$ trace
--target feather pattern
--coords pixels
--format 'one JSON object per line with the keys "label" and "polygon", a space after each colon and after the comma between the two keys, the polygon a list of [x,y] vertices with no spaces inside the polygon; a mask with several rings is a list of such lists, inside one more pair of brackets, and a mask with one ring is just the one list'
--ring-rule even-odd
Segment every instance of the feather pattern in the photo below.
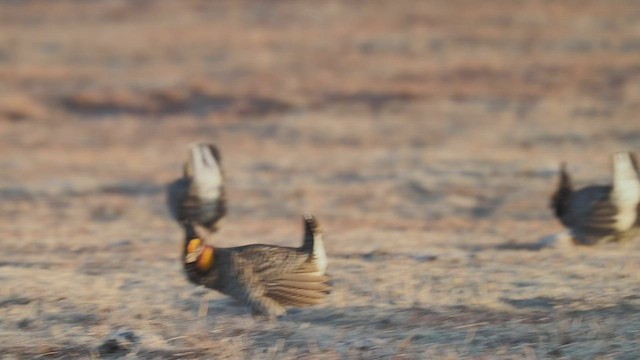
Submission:
{"label": "feather pattern", "polygon": [[187,221],[204,228],[211,232],[216,232],[219,222],[226,214],[226,203],[220,154],[216,147],[211,144],[196,143],[189,147],[188,158],[184,165],[184,171],[182,177],[169,184],[167,192],[167,202],[173,218],[179,222]]}
{"label": "feather pattern", "polygon": [[[304,216],[305,233],[303,245],[298,248],[259,244],[254,244],[229,248],[214,248],[212,266],[208,268],[197,268],[198,261],[192,260],[205,253],[202,249],[190,250],[199,252],[195,257],[188,254],[189,250],[185,250],[185,270],[190,281],[217,290],[238,300],[251,308],[254,313],[263,314],[273,317],[286,313],[285,306],[305,307],[318,304],[324,301],[331,288],[328,283],[329,279],[325,274],[326,258],[323,247],[316,244],[322,242],[316,220],[311,216]],[[185,249],[189,249],[195,234],[191,224],[185,223],[186,236]],[[315,253],[321,248],[322,254]],[[317,259],[323,258],[322,263]]]}
{"label": "feather pattern", "polygon": [[575,242],[584,245],[591,245],[600,243],[627,240],[636,235],[639,221],[640,197],[640,183],[638,176],[636,163],[633,154],[624,152],[613,154],[613,185],[600,186],[590,186],[574,191],[572,187],[569,175],[564,164],[561,165],[559,185],[551,200],[551,206],[559,220],[569,229]]}

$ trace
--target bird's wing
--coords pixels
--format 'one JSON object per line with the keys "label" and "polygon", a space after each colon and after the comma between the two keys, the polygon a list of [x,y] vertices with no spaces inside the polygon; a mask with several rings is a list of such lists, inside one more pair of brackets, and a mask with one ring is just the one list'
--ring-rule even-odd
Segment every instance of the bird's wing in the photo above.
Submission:
{"label": "bird's wing", "polygon": [[604,186],[586,188],[576,192],[571,205],[572,221],[571,228],[575,236],[580,242],[588,244],[594,244],[600,242],[606,238],[614,236],[621,231],[627,230],[620,228],[618,222],[619,210],[615,203],[611,200],[611,187]]}
{"label": "bird's wing", "polygon": [[304,263],[308,259],[308,255],[294,248],[281,247],[259,244],[255,244],[236,248],[236,256],[252,264],[253,269],[262,279],[267,280],[278,277],[281,273],[287,273],[296,272]]}
{"label": "bird's wing", "polygon": [[256,272],[252,262],[243,257],[238,254],[230,254],[228,268],[227,283],[224,287],[224,292],[243,303],[251,308],[254,313],[259,313],[275,317],[284,314],[286,311],[283,306],[276,300],[266,296],[267,290],[267,286],[260,274]]}
{"label": "bird's wing", "polygon": [[308,255],[291,248],[279,248],[273,247],[265,248],[251,247],[237,257],[251,264],[252,278],[264,287],[264,296],[274,300],[284,306],[307,306],[321,303],[330,290],[328,283],[329,277],[318,273],[318,269],[315,263],[310,261]]}
{"label": "bird's wing", "polygon": [[181,178],[174,181],[168,185],[167,190],[167,198],[166,198],[168,207],[172,216],[175,220],[180,221],[184,220],[183,210],[182,212],[183,205],[188,196],[190,181],[188,178]]}
{"label": "bird's wing", "polygon": [[315,273],[286,273],[272,279],[266,283],[266,296],[271,298],[283,305],[302,307],[322,303],[332,287],[328,284],[329,278],[324,275],[318,275]]}

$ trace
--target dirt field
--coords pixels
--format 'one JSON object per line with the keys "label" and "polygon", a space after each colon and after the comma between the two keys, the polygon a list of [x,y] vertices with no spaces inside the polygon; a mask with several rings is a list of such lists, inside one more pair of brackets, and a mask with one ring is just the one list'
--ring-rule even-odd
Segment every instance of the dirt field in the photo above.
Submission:
{"label": "dirt field", "polygon": [[[474,1],[468,0],[380,2],[258,1],[216,2],[186,1],[0,1],[0,248],[0,359],[142,358],[289,359],[640,359],[640,241],[596,248],[563,247],[535,249],[529,245],[562,229],[548,208],[548,198],[555,186],[558,163],[565,159],[578,184],[609,182],[611,152],[640,149],[640,5],[635,1]],[[277,322],[255,321],[246,309],[224,296],[189,285],[180,268],[181,229],[168,217],[164,186],[179,175],[187,143],[213,141],[222,150],[230,210],[216,243],[224,247],[256,242],[295,246],[302,241],[302,212],[314,213],[323,225],[334,290],[323,306],[292,311]],[[209,314],[198,316],[201,301]]]}

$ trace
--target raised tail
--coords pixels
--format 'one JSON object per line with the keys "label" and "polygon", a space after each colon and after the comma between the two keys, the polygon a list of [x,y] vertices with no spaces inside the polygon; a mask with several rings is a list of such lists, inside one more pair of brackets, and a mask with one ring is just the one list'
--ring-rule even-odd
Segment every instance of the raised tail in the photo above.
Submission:
{"label": "raised tail", "polygon": [[615,205],[619,213],[616,218],[618,227],[624,229],[628,228],[637,222],[638,214],[638,209],[640,202],[640,182],[638,178],[637,163],[633,155],[628,152],[621,152],[613,154],[613,188],[611,196],[611,200]]}
{"label": "raised tail", "polygon": [[196,196],[203,200],[217,200],[223,198],[223,176],[221,168],[221,160],[219,151],[213,144],[195,143],[190,146],[189,151],[189,157],[185,169],[186,175],[193,178],[194,191]]}
{"label": "raised tail", "polygon": [[309,255],[308,259],[296,271],[280,274],[275,278],[270,280],[266,285],[265,296],[285,306],[304,307],[322,303],[331,290],[330,278],[325,275],[327,264],[327,260],[323,244],[321,231],[315,217],[305,214],[303,215],[304,235],[304,243],[300,249]]}
{"label": "raised tail", "polygon": [[313,215],[308,214],[304,214],[303,216],[304,235],[302,249],[305,251],[312,252],[314,247],[314,243],[317,236],[321,234],[317,221]]}
{"label": "raised tail", "polygon": [[221,161],[219,151],[213,144],[196,143],[189,146],[189,154],[188,159],[185,165],[185,178],[187,179],[188,189],[181,204],[182,217],[191,220],[207,229],[211,232],[215,232],[218,226],[218,222],[225,216],[227,211],[226,198],[224,188],[224,179],[221,167]]}
{"label": "raised tail", "polygon": [[[622,192],[635,191],[640,187],[640,182],[638,178],[637,162],[633,154],[626,152],[621,152],[613,154],[613,190]],[[634,194],[629,194],[633,196]]]}
{"label": "raised tail", "polygon": [[302,250],[310,254],[314,260],[320,274],[324,274],[327,266],[327,259],[322,238],[322,231],[315,217],[309,214],[303,215],[304,231],[304,241],[302,246]]}
{"label": "raised tail", "polygon": [[565,214],[567,209],[572,191],[573,191],[571,181],[568,173],[566,169],[566,163],[562,162],[560,166],[560,176],[557,188],[552,197],[550,206],[553,210],[556,217],[562,219]]}

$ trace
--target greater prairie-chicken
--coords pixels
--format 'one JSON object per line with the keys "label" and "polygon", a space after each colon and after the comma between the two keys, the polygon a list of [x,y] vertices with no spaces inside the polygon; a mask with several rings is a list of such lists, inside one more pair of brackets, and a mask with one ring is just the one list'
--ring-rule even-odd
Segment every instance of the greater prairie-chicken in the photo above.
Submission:
{"label": "greater prairie-chicken", "polygon": [[226,215],[226,203],[223,173],[221,169],[221,158],[218,150],[213,144],[196,143],[189,146],[188,157],[183,166],[183,176],[170,184],[167,193],[167,202],[173,218],[180,223],[189,222],[207,230],[210,234],[216,231],[220,220]]}
{"label": "greater prairie-chicken", "polygon": [[266,315],[271,319],[286,313],[285,306],[304,307],[322,303],[330,290],[329,278],[325,275],[327,260],[322,239],[322,234],[314,217],[304,215],[304,236],[303,245],[298,248],[259,244],[254,244],[229,248],[214,247],[204,243],[197,235],[191,223],[184,222],[186,236],[183,257],[184,268],[188,278],[192,283],[216,290],[232,297],[251,308],[253,314]]}
{"label": "greater prairie-chicken", "polygon": [[629,240],[637,234],[639,229],[640,183],[638,176],[637,162],[632,154],[627,152],[620,152],[612,155],[613,177],[612,185],[596,185],[574,190],[565,164],[561,164],[558,187],[551,199],[551,206],[557,218],[569,229],[574,242],[583,245],[592,245],[600,243]]}

